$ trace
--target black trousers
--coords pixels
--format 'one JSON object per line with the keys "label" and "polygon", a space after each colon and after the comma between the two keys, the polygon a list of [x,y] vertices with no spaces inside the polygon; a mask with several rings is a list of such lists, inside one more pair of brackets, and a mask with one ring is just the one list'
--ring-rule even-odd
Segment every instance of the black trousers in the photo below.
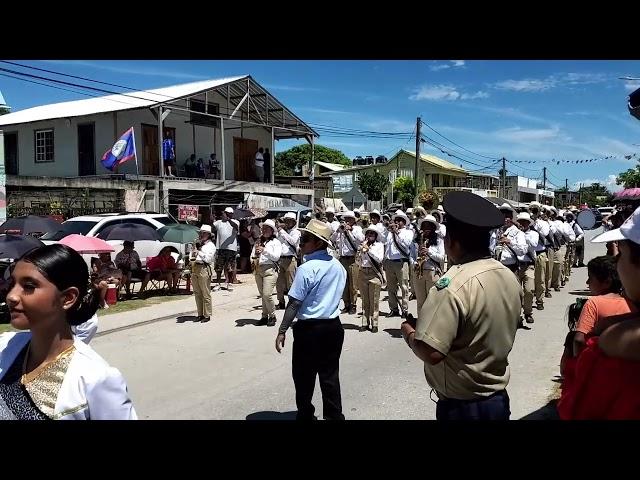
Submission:
{"label": "black trousers", "polygon": [[436,410],[436,420],[509,420],[510,416],[510,404],[509,397],[505,389],[485,398],[470,400],[458,400],[454,399],[438,400]]}
{"label": "black trousers", "polygon": [[339,376],[339,363],[344,337],[344,330],[339,318],[329,320],[307,321],[297,321],[292,328],[294,337],[292,356],[292,374],[296,390],[297,420],[313,420],[315,408],[312,403],[312,399],[316,381],[316,376],[319,376],[323,402],[323,419],[328,420],[343,420]]}

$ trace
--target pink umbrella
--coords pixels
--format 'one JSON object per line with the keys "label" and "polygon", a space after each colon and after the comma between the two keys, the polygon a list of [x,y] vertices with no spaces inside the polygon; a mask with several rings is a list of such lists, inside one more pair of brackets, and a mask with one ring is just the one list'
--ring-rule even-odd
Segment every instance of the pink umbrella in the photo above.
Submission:
{"label": "pink umbrella", "polygon": [[58,242],[65,245],[66,245],[80,253],[93,254],[114,252],[115,251],[114,247],[103,240],[95,237],[89,237],[77,234],[70,234]]}

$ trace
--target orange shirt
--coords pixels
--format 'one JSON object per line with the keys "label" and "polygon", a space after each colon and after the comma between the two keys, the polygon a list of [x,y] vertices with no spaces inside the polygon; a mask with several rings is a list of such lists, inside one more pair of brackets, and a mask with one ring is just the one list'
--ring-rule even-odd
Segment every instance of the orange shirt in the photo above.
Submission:
{"label": "orange shirt", "polygon": [[577,331],[587,335],[592,333],[597,322],[607,317],[624,314],[636,311],[635,306],[625,298],[620,295],[611,293],[613,294],[594,296],[588,299],[583,307],[576,330]]}

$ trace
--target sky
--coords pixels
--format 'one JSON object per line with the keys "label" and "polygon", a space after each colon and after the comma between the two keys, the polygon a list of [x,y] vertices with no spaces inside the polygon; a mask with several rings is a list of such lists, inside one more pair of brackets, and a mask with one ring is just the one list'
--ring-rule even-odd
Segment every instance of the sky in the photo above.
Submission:
{"label": "sky", "polygon": [[[614,191],[621,188],[614,183],[616,174],[635,166],[640,154],[640,121],[630,116],[627,107],[627,95],[640,86],[640,81],[622,80],[618,77],[640,77],[640,61],[486,61],[482,60],[300,61],[231,61],[69,60],[15,61],[23,64],[122,85],[142,90],[207,79],[249,74],[304,121],[321,133],[317,144],[341,150],[349,157],[372,155],[392,156],[400,147],[415,151],[415,139],[410,139],[419,115],[432,130],[423,124],[422,129],[430,141],[435,140],[460,158],[450,157],[427,143],[422,144],[423,151],[462,165],[465,169],[496,173],[501,164],[494,160],[505,156],[509,173],[541,179],[545,167],[550,188],[564,186],[566,178],[570,188],[598,181]],[[13,111],[44,104],[86,98],[80,94],[0,76],[0,91]],[[278,141],[276,152],[286,149],[303,141]],[[385,132],[384,139],[363,132]],[[0,64],[4,68],[28,71],[6,64]],[[562,162],[599,159],[593,162],[573,163]],[[327,125],[342,132],[328,131]]]}

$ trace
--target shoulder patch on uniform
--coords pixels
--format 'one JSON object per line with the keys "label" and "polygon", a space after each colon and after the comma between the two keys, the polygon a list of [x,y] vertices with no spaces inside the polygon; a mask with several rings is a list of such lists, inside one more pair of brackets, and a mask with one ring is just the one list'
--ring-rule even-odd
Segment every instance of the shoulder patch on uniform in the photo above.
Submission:
{"label": "shoulder patch on uniform", "polygon": [[435,284],[436,288],[439,290],[443,289],[449,286],[450,282],[450,278],[446,277],[441,277]]}

